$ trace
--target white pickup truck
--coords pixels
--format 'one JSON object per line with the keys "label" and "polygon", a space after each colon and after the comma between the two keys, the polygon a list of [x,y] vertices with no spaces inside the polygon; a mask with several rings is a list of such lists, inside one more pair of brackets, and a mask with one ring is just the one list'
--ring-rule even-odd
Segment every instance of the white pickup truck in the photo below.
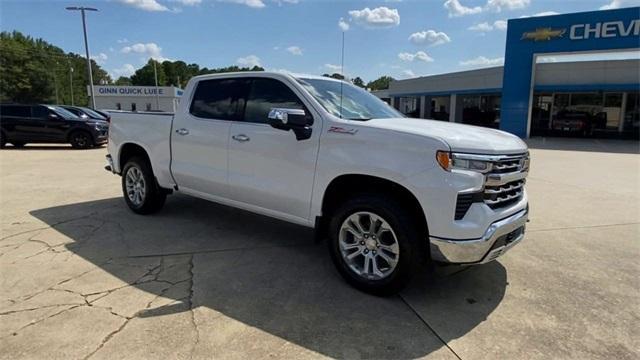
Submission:
{"label": "white pickup truck", "polygon": [[332,259],[342,276],[355,287],[374,294],[389,294],[401,289],[425,261],[460,264],[479,264],[493,260],[522,240],[528,213],[528,201],[524,186],[529,166],[527,145],[517,137],[497,130],[438,121],[407,118],[371,94],[346,82],[320,77],[264,72],[248,72],[193,77],[189,82],[175,115],[112,112],[106,169],[122,176],[122,188],[127,205],[136,213],[149,214],[162,208],[166,195],[175,191],[314,228],[322,239],[327,238]]}

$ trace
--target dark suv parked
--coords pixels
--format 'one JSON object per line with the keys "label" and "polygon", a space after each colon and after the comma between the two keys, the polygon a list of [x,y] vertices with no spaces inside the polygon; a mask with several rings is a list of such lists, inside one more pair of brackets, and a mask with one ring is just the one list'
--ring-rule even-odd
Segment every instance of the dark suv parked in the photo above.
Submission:
{"label": "dark suv parked", "polygon": [[19,148],[27,143],[70,143],[75,148],[87,148],[106,143],[108,138],[108,125],[106,121],[87,118],[81,118],[70,112],[58,106],[48,105],[33,105],[1,104],[0,109],[0,145],[4,146],[7,142]]}

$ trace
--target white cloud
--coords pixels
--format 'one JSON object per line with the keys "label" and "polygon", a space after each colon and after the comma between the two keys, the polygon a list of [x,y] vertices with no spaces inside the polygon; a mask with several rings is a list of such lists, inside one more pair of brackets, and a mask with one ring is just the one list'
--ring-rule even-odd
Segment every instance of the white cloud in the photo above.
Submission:
{"label": "white cloud", "polygon": [[507,28],[507,21],[505,20],[496,20],[493,25],[496,30],[506,30]]}
{"label": "white cloud", "polygon": [[560,13],[553,11],[544,11],[546,12],[542,12],[531,15],[524,15],[520,16],[520,18],[537,17],[546,16],[557,15]]}
{"label": "white cloud", "polygon": [[502,9],[508,10],[512,10],[521,9],[526,7],[530,5],[530,0],[488,0],[487,3],[486,8],[498,12],[502,11]]}
{"label": "white cloud", "polygon": [[303,55],[303,52],[301,48],[297,46],[290,46],[285,50],[288,52],[292,54],[293,55],[299,56]]}
{"label": "white cloud", "polygon": [[339,28],[344,32],[348,31],[350,27],[350,25],[342,18],[341,17],[338,23]]}
{"label": "white cloud", "polygon": [[128,43],[130,41],[126,38],[121,39],[117,40],[117,43],[120,44]]}
{"label": "white cloud", "polygon": [[500,57],[491,59],[483,56],[475,57],[477,58],[458,62],[462,66],[469,66],[482,67],[502,65],[504,62],[504,58]]}
{"label": "white cloud", "polygon": [[468,30],[480,32],[489,32],[495,30],[506,30],[507,28],[507,21],[503,20],[498,20],[493,23],[494,24],[488,24],[490,23],[486,22],[475,24],[469,27],[468,26]]}
{"label": "white cloud", "polygon": [[487,22],[482,22],[484,23],[479,23],[468,27],[468,30],[483,32],[485,32],[492,31],[494,27]]}
{"label": "white cloud", "polygon": [[476,14],[488,11],[500,12],[503,10],[512,10],[521,9],[529,6],[531,0],[487,0],[486,4],[483,7],[479,6],[469,7],[461,4],[460,0],[448,0],[443,3],[444,8],[448,10],[449,17],[457,17]]}
{"label": "white cloud", "polygon": [[450,17],[458,17],[467,15],[476,14],[481,12],[484,10],[480,6],[476,6],[472,8],[471,7],[467,7],[461,4],[459,0],[447,0],[443,5],[448,11]]}
{"label": "white cloud", "polygon": [[266,5],[263,0],[219,0],[217,1],[233,3],[247,6],[253,8],[264,8]]}
{"label": "white cloud", "polygon": [[402,71],[402,75],[406,78],[412,78],[416,76],[414,72],[412,70],[408,69]]}
{"label": "white cloud", "polygon": [[419,51],[414,54],[405,52],[403,52],[398,54],[398,58],[403,61],[413,62],[414,60],[426,62],[432,62],[435,60],[429,56],[429,55],[422,51]]}
{"label": "white cloud", "polygon": [[638,0],[610,0],[609,4],[604,5],[599,8],[601,10],[615,9],[623,7],[638,6],[640,3]]}
{"label": "white cloud", "polygon": [[124,64],[121,68],[111,69],[111,74],[114,79],[116,79],[121,76],[125,76],[128,77],[134,74],[135,73],[135,69],[133,65],[129,64]]}
{"label": "white cloud", "polygon": [[327,64],[324,65],[324,67],[331,71],[336,72],[341,72],[342,68],[340,65],[336,65],[327,63]]}
{"label": "white cloud", "polygon": [[449,36],[446,33],[433,30],[425,30],[427,31],[422,31],[414,33],[409,36],[409,41],[415,44],[429,44],[433,46],[439,45],[450,42],[451,40]]}
{"label": "white cloud", "polygon": [[400,16],[397,9],[391,9],[383,6],[372,9],[367,7],[361,10],[353,10],[349,11],[349,14],[356,23],[368,27],[387,27],[398,26],[400,22]]}
{"label": "white cloud", "polygon": [[119,2],[145,11],[168,11],[169,9],[165,6],[159,3],[155,0],[119,0]]}
{"label": "white cloud", "polygon": [[261,67],[261,62],[260,58],[255,55],[249,55],[247,56],[238,58],[236,62],[240,65],[246,67],[252,67],[257,66]]}
{"label": "white cloud", "polygon": [[197,5],[203,2],[201,1],[203,0],[172,0],[170,1],[181,3],[182,5],[191,6]]}
{"label": "white cloud", "polygon": [[162,55],[162,48],[157,45],[158,44],[152,43],[137,43],[132,45],[123,47],[120,51],[125,54],[133,53],[142,54],[155,59],[159,61],[166,60]]}
{"label": "white cloud", "polygon": [[102,65],[105,63],[108,58],[108,56],[104,53],[99,53],[99,54],[91,56],[91,59],[94,60],[97,64]]}

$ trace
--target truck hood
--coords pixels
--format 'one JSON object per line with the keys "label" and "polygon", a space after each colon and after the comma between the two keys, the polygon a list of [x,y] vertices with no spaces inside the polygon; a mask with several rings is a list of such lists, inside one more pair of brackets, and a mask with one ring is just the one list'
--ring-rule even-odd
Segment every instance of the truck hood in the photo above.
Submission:
{"label": "truck hood", "polygon": [[363,125],[376,128],[413,134],[428,137],[437,138],[447,143],[450,147],[452,151],[483,154],[513,154],[526,152],[527,146],[521,139],[514,135],[503,131],[487,128],[442,121],[408,118],[388,118],[386,119],[373,119],[365,121]]}

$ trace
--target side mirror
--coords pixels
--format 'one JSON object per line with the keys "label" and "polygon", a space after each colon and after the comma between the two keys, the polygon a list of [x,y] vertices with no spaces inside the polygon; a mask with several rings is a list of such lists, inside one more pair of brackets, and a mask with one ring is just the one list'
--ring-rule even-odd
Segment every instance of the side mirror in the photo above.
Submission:
{"label": "side mirror", "polygon": [[48,118],[51,119],[59,119],[59,116],[57,114],[53,113],[49,113]]}
{"label": "side mirror", "polygon": [[274,128],[287,131],[292,129],[298,140],[302,140],[310,138],[312,132],[311,127],[313,123],[313,118],[309,115],[307,115],[305,111],[301,109],[272,108],[268,115],[269,124]]}

